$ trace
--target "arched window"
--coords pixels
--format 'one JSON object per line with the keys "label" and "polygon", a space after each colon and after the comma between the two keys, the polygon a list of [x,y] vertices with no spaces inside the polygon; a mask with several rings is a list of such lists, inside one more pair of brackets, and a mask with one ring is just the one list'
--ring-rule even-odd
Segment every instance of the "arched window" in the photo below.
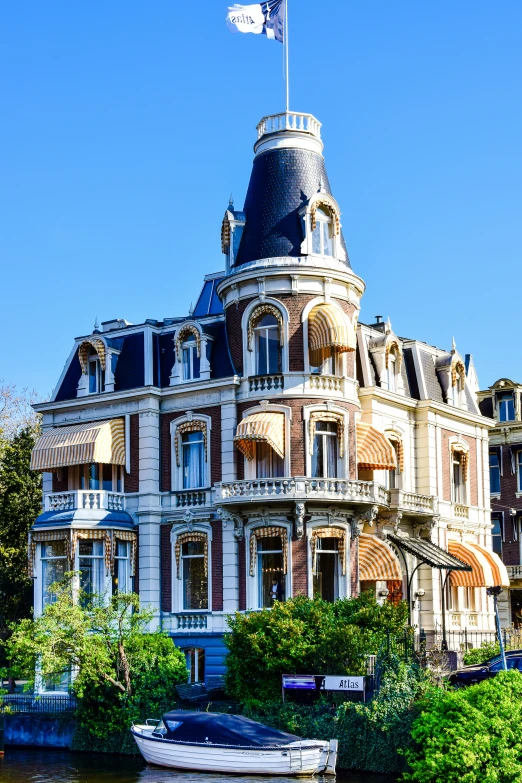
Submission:
{"label": "arched window", "polygon": [[181,344],[181,350],[183,370],[183,380],[190,380],[199,378],[200,374],[200,361],[197,344],[194,335],[190,334]]}
{"label": "arched window", "polygon": [[313,588],[313,594],[331,602],[335,601],[340,596],[339,585],[340,577],[346,574],[346,534],[344,530],[338,528],[330,527],[322,529],[313,529],[310,541],[312,562]]}
{"label": "arched window", "polygon": [[177,424],[173,423],[171,430],[174,436],[174,445],[176,456],[176,464],[178,471],[178,475],[173,477],[173,484],[178,490],[199,489],[208,485],[210,475],[207,462],[207,421],[198,419],[194,419]]}
{"label": "arched window", "polygon": [[182,585],[182,610],[199,611],[205,611],[209,609],[208,590],[208,537],[206,533],[200,532],[188,532],[178,535],[175,546],[175,553],[177,576]]}
{"label": "arched window", "polygon": [[107,363],[107,355],[105,345],[101,339],[92,338],[83,342],[79,347],[78,354],[83,376],[86,380],[81,385],[83,389],[83,393],[92,394],[100,393],[104,391],[105,381],[105,374]]}
{"label": "arched window", "polygon": [[331,213],[324,207],[318,207],[315,213],[314,225],[312,232],[312,252],[320,255],[329,256],[333,256],[334,238],[334,226]]}
{"label": "arched window", "polygon": [[286,580],[288,556],[288,534],[286,528],[274,526],[254,529],[250,535],[250,575],[255,578],[257,569],[257,608],[271,607],[276,600],[284,601],[286,597]]}
{"label": "arched window", "polygon": [[327,411],[316,411],[311,413],[309,425],[309,443],[311,458],[311,476],[318,478],[339,478],[339,461],[344,455],[344,420],[343,415]]}

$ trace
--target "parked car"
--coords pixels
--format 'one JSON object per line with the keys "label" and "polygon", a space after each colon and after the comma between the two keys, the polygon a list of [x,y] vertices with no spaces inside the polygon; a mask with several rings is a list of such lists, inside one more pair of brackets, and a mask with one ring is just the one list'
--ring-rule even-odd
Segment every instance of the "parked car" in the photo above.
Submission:
{"label": "parked car", "polygon": [[[487,660],[480,664],[465,666],[453,672],[449,676],[449,680],[452,685],[458,687],[472,685],[495,676],[500,671],[502,671],[502,663],[500,654],[492,658]],[[522,671],[522,650],[510,650],[505,652],[506,658],[507,668],[510,669],[516,668]]]}

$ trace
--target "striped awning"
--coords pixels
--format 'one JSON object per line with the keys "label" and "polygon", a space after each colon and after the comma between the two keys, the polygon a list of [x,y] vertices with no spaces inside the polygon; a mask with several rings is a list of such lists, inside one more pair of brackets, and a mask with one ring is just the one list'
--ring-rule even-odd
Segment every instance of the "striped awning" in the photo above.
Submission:
{"label": "striped awning", "polygon": [[498,556],[493,552],[477,544],[466,542],[448,541],[448,548],[451,553],[472,567],[472,571],[465,572],[461,571],[450,573],[450,581],[453,586],[480,587],[509,586],[509,579],[506,568]]}
{"label": "striped awning", "polygon": [[356,347],[356,337],[355,330],[344,314],[331,304],[320,304],[313,308],[308,318],[309,361],[312,366],[319,366],[332,349],[339,353],[354,351]]}
{"label": "striped awning", "polygon": [[357,464],[360,469],[382,469],[391,470],[397,468],[397,460],[395,450],[386,436],[370,425],[359,421],[356,425],[357,445]]}
{"label": "striped awning", "polygon": [[402,581],[402,574],[400,564],[396,555],[388,545],[374,535],[362,534],[358,538],[359,576],[359,581],[384,581],[393,580]]}
{"label": "striped awning", "polygon": [[238,425],[236,434],[234,438],[235,445],[244,455],[248,460],[252,460],[254,456],[254,449],[256,441],[266,442],[280,457],[284,457],[284,414],[279,412],[274,412],[262,411],[262,412],[251,414],[245,417]]}
{"label": "striped awning", "polygon": [[399,472],[402,473],[404,472],[404,446],[402,438],[400,434],[394,431],[386,431],[385,435],[390,442],[394,445],[396,451],[398,462]]}
{"label": "striped awning", "polygon": [[83,374],[87,373],[87,368],[88,358],[92,348],[94,348],[98,355],[102,369],[106,370],[106,351],[104,342],[100,339],[92,337],[83,341],[79,347],[78,352],[79,359]]}
{"label": "striped awning", "polygon": [[114,419],[107,421],[91,422],[56,428],[45,432],[41,435],[36,443],[31,456],[31,469],[42,471],[52,471],[63,467],[83,464],[98,463],[125,465],[125,444],[124,423],[123,419]]}

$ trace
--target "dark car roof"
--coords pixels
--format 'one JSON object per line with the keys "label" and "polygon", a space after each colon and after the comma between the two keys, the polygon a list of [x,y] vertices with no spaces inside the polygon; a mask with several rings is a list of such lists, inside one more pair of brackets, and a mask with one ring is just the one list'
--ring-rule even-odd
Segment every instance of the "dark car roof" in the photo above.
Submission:
{"label": "dark car roof", "polygon": [[[285,745],[302,739],[291,734],[277,730],[244,717],[236,715],[228,715],[215,713],[182,711],[178,710],[164,714],[163,719],[167,728],[167,738],[181,741],[201,743],[207,742],[220,745],[247,746],[275,746]],[[168,724],[179,723],[179,726],[172,728]]]}
{"label": "dark car roof", "polygon": [[[461,668],[456,671],[472,671],[476,669],[482,668],[487,665],[489,666],[502,660],[500,654],[499,654],[489,659],[487,659],[480,663],[461,667]],[[522,657],[522,650],[521,649],[517,650],[509,650],[505,652],[506,658]]]}

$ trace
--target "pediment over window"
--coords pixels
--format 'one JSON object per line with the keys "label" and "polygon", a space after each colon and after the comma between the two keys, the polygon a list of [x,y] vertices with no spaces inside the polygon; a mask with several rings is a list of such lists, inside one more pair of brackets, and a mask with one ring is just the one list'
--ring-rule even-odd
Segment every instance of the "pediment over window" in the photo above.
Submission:
{"label": "pediment over window", "polygon": [[374,361],[380,385],[392,391],[402,391],[403,387],[401,374],[401,370],[403,358],[403,351],[402,344],[398,337],[394,334],[389,323],[388,323],[383,334],[372,338],[369,343],[369,351]]}

